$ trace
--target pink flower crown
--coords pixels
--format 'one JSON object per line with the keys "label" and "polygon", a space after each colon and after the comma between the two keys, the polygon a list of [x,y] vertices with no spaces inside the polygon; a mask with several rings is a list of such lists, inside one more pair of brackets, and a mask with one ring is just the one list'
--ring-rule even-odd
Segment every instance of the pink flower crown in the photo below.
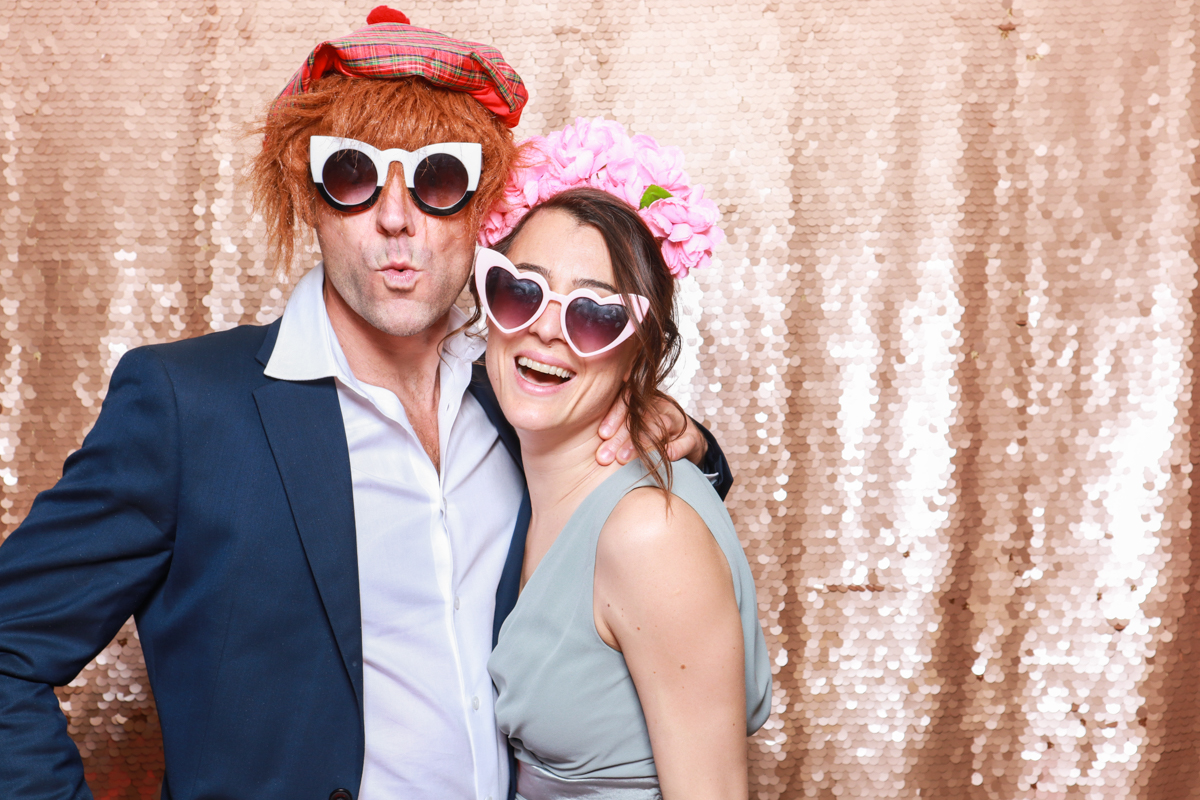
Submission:
{"label": "pink flower crown", "polygon": [[715,224],[719,213],[715,202],[704,198],[703,187],[690,185],[690,179],[684,170],[682,153],[677,147],[662,147],[648,135],[629,136],[621,124],[601,118],[589,120],[580,118],[573,125],[544,137],[536,136],[526,141],[527,149],[537,151],[534,164],[516,169],[508,182],[503,199],[484,220],[479,236],[480,243],[488,247],[506,236],[533,206],[569,189],[585,185],[608,192],[633,206],[661,244],[663,255],[672,275],[680,279],[692,269],[709,266],[714,247],[725,240],[724,232]]}

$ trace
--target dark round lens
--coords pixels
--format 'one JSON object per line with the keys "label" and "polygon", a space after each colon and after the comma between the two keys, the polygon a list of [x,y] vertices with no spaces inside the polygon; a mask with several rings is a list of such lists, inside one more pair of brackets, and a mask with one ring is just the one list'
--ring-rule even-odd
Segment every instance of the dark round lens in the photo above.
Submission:
{"label": "dark round lens", "polygon": [[438,209],[450,208],[459,202],[467,193],[469,180],[466,166],[457,158],[444,152],[428,156],[418,164],[413,177],[414,190],[418,198],[428,205]]}
{"label": "dark round lens", "polygon": [[543,298],[541,287],[532,280],[519,279],[503,268],[491,267],[485,277],[485,290],[488,306],[496,321],[503,327],[510,330],[518,328],[530,321],[540,306]]}
{"label": "dark round lens", "polygon": [[368,201],[377,189],[378,175],[373,162],[366,154],[356,150],[340,150],[331,156],[325,163],[322,170],[323,185],[327,193],[336,200],[345,205],[357,205]]}
{"label": "dark round lens", "polygon": [[627,311],[623,305],[601,305],[587,298],[577,298],[569,304],[566,314],[567,331],[576,347],[585,354],[599,351],[611,344],[623,331],[629,319]]}

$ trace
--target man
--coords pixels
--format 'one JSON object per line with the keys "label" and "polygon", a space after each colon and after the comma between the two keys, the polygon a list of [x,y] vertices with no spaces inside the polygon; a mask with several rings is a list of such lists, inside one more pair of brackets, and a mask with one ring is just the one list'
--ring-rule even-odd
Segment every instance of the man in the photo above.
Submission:
{"label": "man", "polygon": [[[519,78],[494,49],[412,27],[396,12],[381,7],[354,35],[319,46],[270,111],[255,172],[260,206],[278,252],[290,261],[297,219],[315,230],[324,261],[298,283],[281,321],[127,353],[116,370],[99,420],[55,487],[39,496],[28,518],[0,550],[0,795],[8,800],[91,797],[52,687],[68,683],[134,614],[161,720],[166,762],[162,798],[388,799],[425,797],[497,800],[509,794],[507,750],[495,730],[486,660],[500,623],[515,602],[529,512],[516,444],[480,371],[471,370],[484,345],[461,330],[465,317],[452,305],[468,278],[479,219],[500,193],[516,154],[511,135],[526,97]],[[679,452],[707,450],[702,434],[680,421]]]}

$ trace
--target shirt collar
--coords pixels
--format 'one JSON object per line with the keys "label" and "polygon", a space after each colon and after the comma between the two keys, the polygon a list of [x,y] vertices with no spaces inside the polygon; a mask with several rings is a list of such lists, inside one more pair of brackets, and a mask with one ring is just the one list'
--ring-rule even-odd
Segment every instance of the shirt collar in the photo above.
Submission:
{"label": "shirt collar", "polygon": [[[306,381],[334,377],[351,386],[358,384],[352,374],[330,322],[323,295],[324,272],[323,263],[319,263],[298,282],[285,307],[275,345],[264,372],[267,377],[290,381]],[[443,345],[442,358],[455,372],[465,367],[469,373],[470,364],[486,350],[486,341],[478,335],[484,326],[476,324],[470,331],[458,331]],[[452,330],[460,327],[467,321],[467,315],[455,305],[450,311],[450,326]]]}

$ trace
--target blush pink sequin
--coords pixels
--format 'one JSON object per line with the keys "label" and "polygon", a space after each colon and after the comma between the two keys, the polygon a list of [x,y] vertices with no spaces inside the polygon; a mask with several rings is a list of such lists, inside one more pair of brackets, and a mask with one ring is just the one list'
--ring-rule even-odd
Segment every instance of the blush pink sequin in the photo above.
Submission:
{"label": "blush pink sequin", "polygon": [[[772,718],[749,742],[750,800],[1200,800],[1200,526],[1197,255],[1200,251],[1200,5],[1194,0],[828,0],[797,2],[412,0],[400,6],[417,24],[497,46],[530,90],[518,139],[601,116],[680,149],[688,168],[671,192],[699,182],[720,208],[724,242],[713,244],[712,265],[678,284],[683,353],[668,391],[717,435],[737,478],[727,504],[751,563],[775,678]],[[0,525],[11,532],[93,426],[116,362],[127,349],[277,319],[297,278],[277,279],[240,175],[255,140],[238,138],[316,42],[359,28],[371,4],[299,0],[44,3],[12,0],[0,22]],[[153,800],[162,781],[161,732],[133,621],[72,682],[55,690],[96,798]],[[544,170],[531,166],[509,196],[517,207],[537,202]],[[264,713],[295,698],[263,698]],[[514,222],[496,218],[493,236]]]}

